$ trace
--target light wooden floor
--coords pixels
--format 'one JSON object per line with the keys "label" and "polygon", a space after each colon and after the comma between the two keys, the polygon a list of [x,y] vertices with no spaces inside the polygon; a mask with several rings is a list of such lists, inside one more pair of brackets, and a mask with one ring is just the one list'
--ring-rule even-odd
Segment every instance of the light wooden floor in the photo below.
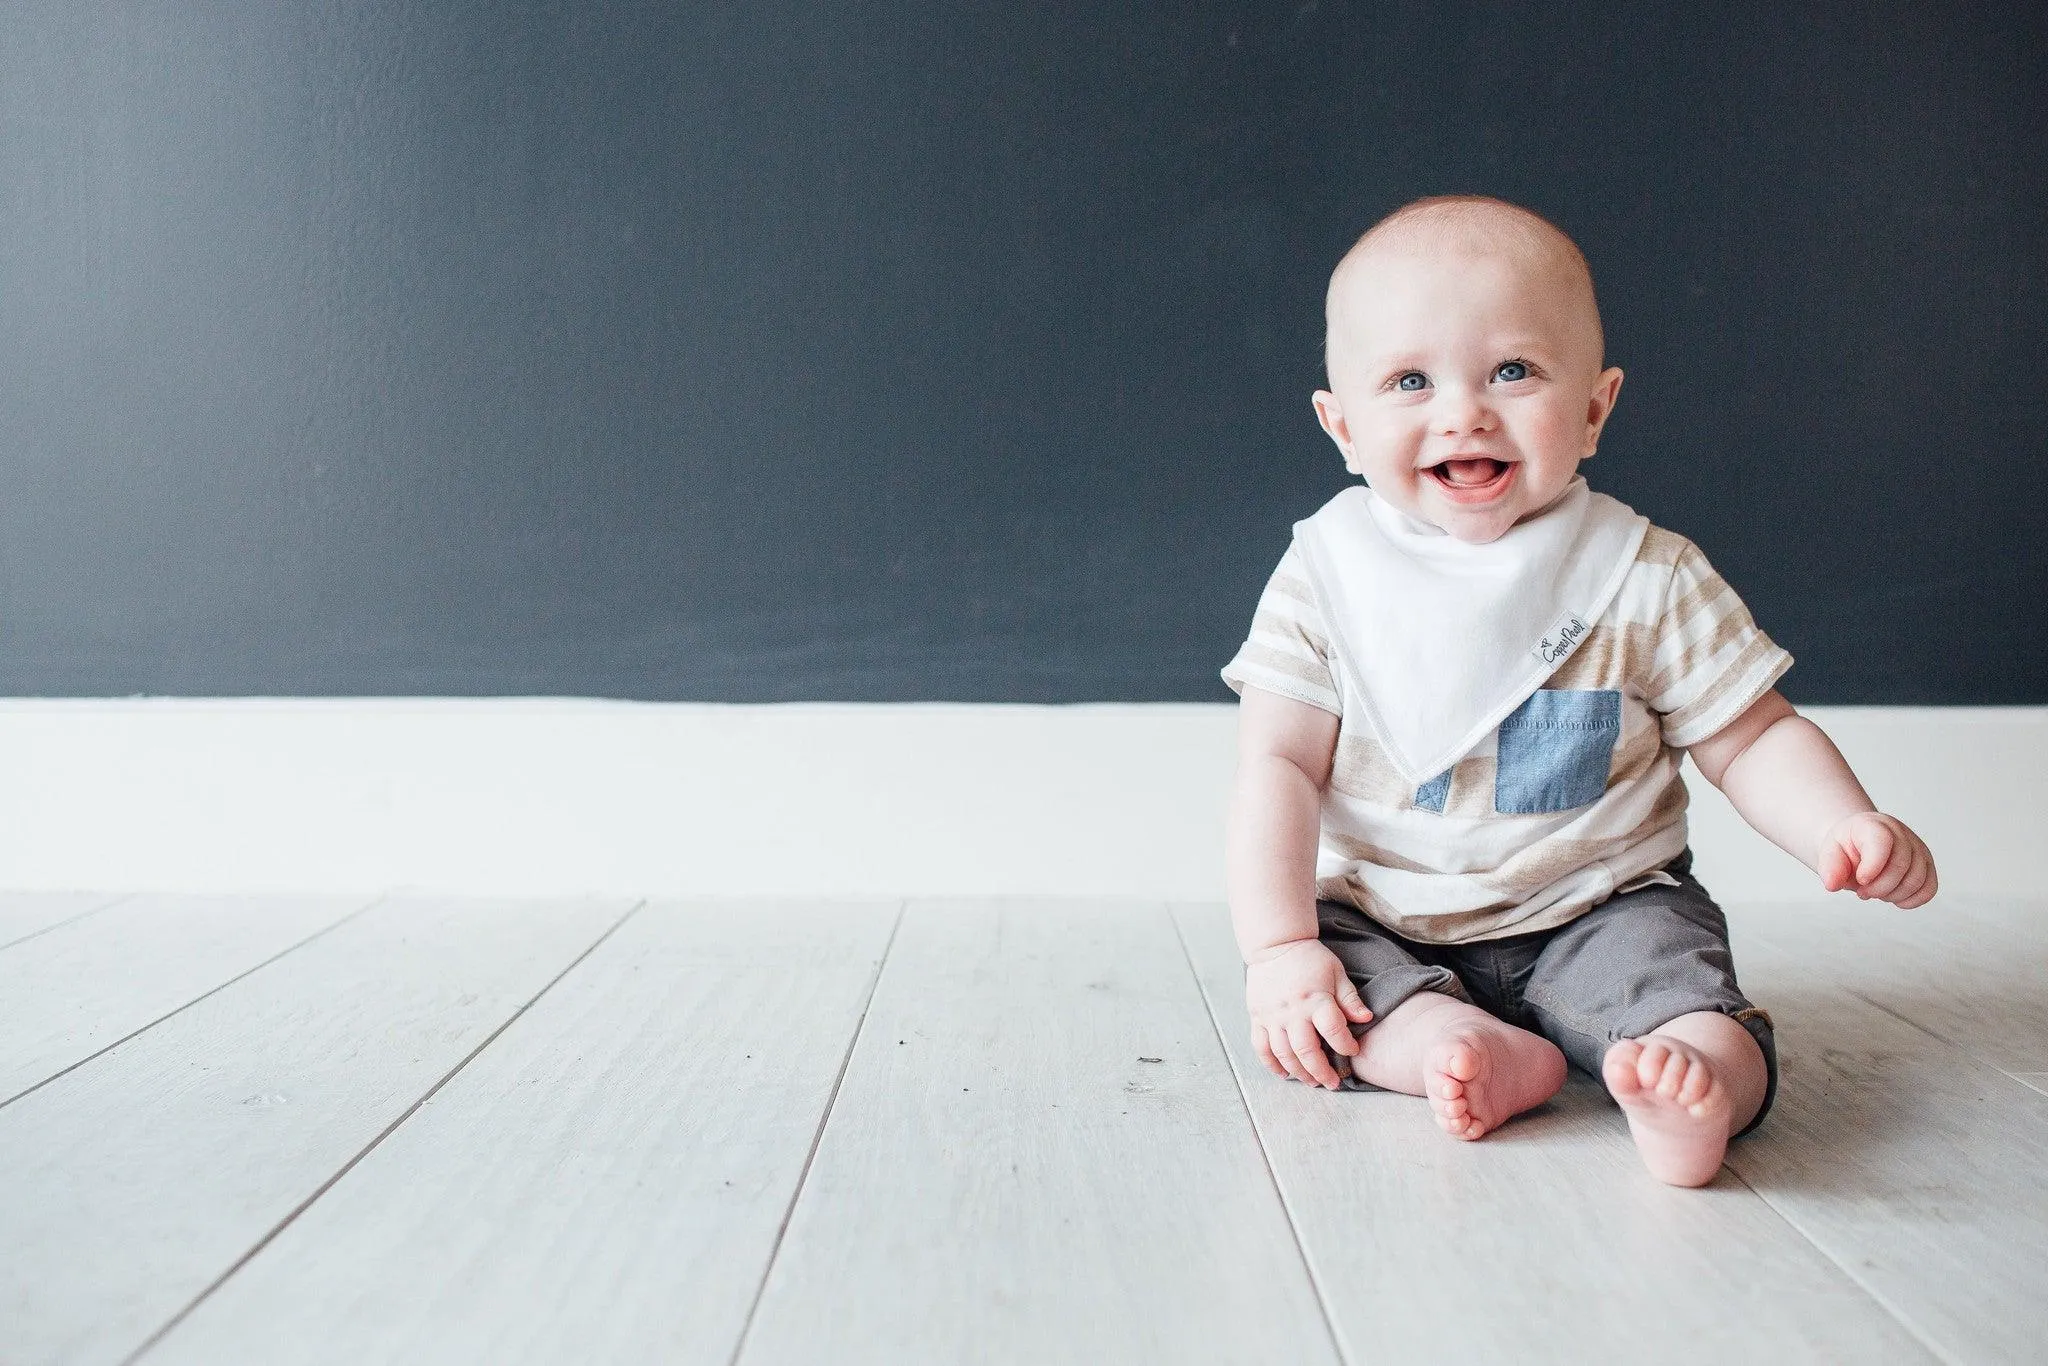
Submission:
{"label": "light wooden floor", "polygon": [[0,898],[0,1363],[406,1362],[1081,1363],[1520,1361],[2043,1361],[2048,1350],[2048,904],[1735,908],[1738,962],[1779,1025],[1785,1079],[1777,1111],[1708,1190],[1669,1191],[1640,1172],[1619,1117],[1590,1080],[1476,1146],[1443,1139],[1409,1097],[1310,1092],[1247,1065],[1235,954],[1219,907],[1063,902],[760,905],[18,896]]}

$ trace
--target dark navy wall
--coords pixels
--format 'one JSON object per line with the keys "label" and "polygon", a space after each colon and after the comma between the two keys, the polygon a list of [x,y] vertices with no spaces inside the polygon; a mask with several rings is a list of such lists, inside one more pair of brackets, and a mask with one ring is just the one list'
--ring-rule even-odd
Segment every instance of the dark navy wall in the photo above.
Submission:
{"label": "dark navy wall", "polygon": [[0,690],[13,693],[554,693],[697,699],[1209,699],[1289,526],[1341,486],[1342,469],[1313,421],[1324,278],[1349,240],[1383,211],[1424,192],[1479,189],[1532,204],[1577,235],[1594,264],[1625,393],[1592,481],[1701,543],[1800,662],[1786,690],[1808,702],[2048,702],[2048,139],[2042,6],[1455,5],[1413,0],[1028,5],[926,0],[719,4],[9,0],[0,31]]}

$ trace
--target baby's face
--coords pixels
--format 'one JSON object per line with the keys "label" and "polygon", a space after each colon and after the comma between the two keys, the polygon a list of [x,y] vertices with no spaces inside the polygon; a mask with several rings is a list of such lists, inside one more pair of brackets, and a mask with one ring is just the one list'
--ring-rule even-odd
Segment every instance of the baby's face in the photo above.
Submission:
{"label": "baby's face", "polygon": [[1414,244],[1369,250],[1340,270],[1331,295],[1331,389],[1315,395],[1319,417],[1354,472],[1393,506],[1468,543],[1488,543],[1556,500],[1594,447],[1620,387],[1621,371],[1601,368],[1598,324],[1589,282],[1527,253],[1431,250]]}

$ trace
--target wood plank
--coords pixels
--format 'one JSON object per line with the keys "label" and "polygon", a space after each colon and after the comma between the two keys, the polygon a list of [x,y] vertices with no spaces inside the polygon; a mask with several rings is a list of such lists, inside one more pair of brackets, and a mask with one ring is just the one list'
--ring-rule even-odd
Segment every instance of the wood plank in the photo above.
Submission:
{"label": "wood plank", "polygon": [[[1954,1361],[1997,1362],[2039,1359],[2048,1324],[2048,1095],[2028,1088],[1942,1040],[1831,984],[1812,958],[1754,939],[1743,948],[1746,989],[1775,1016],[1781,1057],[1781,1097],[1766,1127],[1731,1154],[1730,1165],[1804,1233]],[[1838,944],[1828,964],[1848,957]]]}
{"label": "wood plank", "polygon": [[464,902],[399,899],[383,902],[0,1111],[0,1204],[7,1230],[0,1242],[0,1358],[40,1364],[120,1361],[258,1246],[622,917],[625,902]]}
{"label": "wood plank", "polygon": [[1826,981],[1918,1025],[1983,1062],[2012,1074],[2048,1069],[2048,905],[1945,897],[1909,912],[1844,896],[1826,902],[1732,907],[1739,962],[1746,938],[1760,938],[1809,963],[1826,964]]}
{"label": "wood plank", "polygon": [[1686,1192],[1660,1185],[1642,1170],[1621,1115],[1594,1080],[1577,1075],[1560,1098],[1475,1144],[1450,1141],[1429,1121],[1424,1100],[1385,1093],[1330,1094],[1271,1076],[1251,1054],[1242,995],[1242,970],[1222,907],[1176,907],[1176,913],[1346,1354],[1356,1362],[1508,1360],[1524,1362],[1796,1360],[1927,1361],[1930,1355],[1908,1332],[1764,1203],[1725,1172],[1707,1189]]}
{"label": "wood plank", "polygon": [[809,1176],[738,1359],[749,1366],[778,1363],[1334,1361],[1333,1346],[1248,1120],[1164,907],[1063,902],[914,902],[903,922]]}
{"label": "wood plank", "polygon": [[52,928],[113,904],[120,897],[110,893],[64,892],[11,892],[0,895],[0,949],[4,949]]}
{"label": "wood plank", "polygon": [[321,932],[366,903],[364,897],[220,897],[156,895],[131,897],[98,913],[50,929],[0,954],[0,1107],[38,1084]]}
{"label": "wood plank", "polygon": [[896,903],[806,904],[667,904],[645,907],[142,1359],[148,1363],[592,1362],[730,1361],[836,1084],[896,917]]}

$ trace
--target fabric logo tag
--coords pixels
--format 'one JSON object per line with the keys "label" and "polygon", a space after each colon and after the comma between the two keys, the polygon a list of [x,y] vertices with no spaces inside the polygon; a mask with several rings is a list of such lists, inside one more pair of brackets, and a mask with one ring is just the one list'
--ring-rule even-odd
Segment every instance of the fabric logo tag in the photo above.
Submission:
{"label": "fabric logo tag", "polygon": [[1557,619],[1536,646],[1531,651],[1543,665],[1553,667],[1560,664],[1574,652],[1589,633],[1589,626],[1576,614],[1567,611]]}

